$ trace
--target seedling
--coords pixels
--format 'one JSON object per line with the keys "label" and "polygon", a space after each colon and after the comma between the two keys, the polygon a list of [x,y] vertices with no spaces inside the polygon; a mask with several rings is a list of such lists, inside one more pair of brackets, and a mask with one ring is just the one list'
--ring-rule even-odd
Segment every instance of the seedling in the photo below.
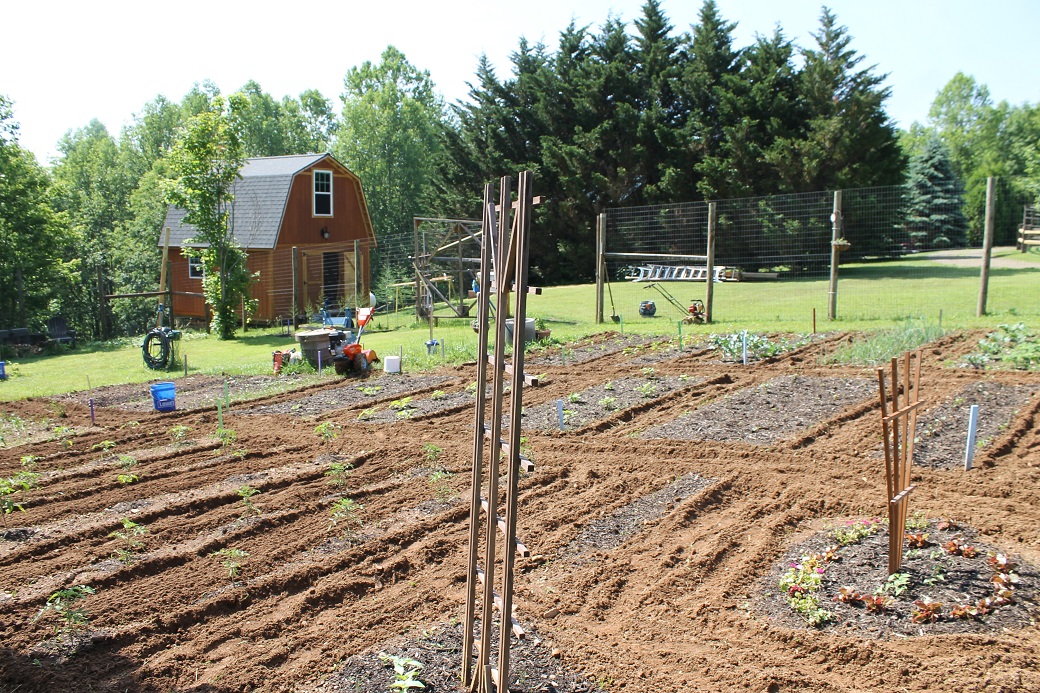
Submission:
{"label": "seedling", "polygon": [[325,472],[329,485],[338,487],[345,486],[347,477],[351,474],[353,468],[353,464],[346,464],[334,462],[329,465],[329,469]]}
{"label": "seedling", "polygon": [[367,408],[360,412],[357,417],[359,421],[366,421],[372,418],[378,408]]}
{"label": "seedling", "polygon": [[430,394],[430,399],[434,400],[438,400],[442,399],[446,397],[446,393],[442,390],[436,390]]}
{"label": "seedling", "polygon": [[915,623],[921,624],[926,623],[931,623],[939,620],[941,616],[942,604],[926,597],[919,600],[914,601],[914,607],[911,611],[911,620]]}
{"label": "seedling", "polygon": [[614,391],[615,389],[615,385],[613,381],[608,381],[604,386],[604,390],[609,391]]}
{"label": "seedling", "polygon": [[211,553],[210,557],[221,559],[221,565],[227,573],[233,586],[235,579],[241,575],[241,566],[240,559],[248,558],[249,554],[243,550],[236,548],[225,548]]}
{"label": "seedling", "polygon": [[449,481],[454,475],[444,470],[436,470],[429,476],[429,483],[434,490],[438,498],[443,501],[447,501],[455,496],[450,486]]}
{"label": "seedling", "polygon": [[878,588],[875,592],[876,595],[885,595],[890,594],[896,597],[903,595],[909,589],[910,576],[906,573],[895,573],[888,576],[885,584]]}
{"label": "seedling", "polygon": [[251,499],[255,495],[259,493],[257,489],[248,485],[244,485],[237,490],[238,495],[242,498],[242,504],[244,509],[241,517],[244,518],[249,515],[253,514],[260,515],[261,511],[255,506]]}
{"label": "seedling", "polygon": [[28,490],[26,486],[14,479],[8,479],[0,478],[0,515],[3,519],[3,523],[5,531],[8,529],[7,516],[17,510],[24,512],[24,507],[19,503],[15,503],[11,497],[21,489]]}
{"label": "seedling", "polygon": [[840,527],[834,530],[830,535],[842,546],[847,546],[853,544],[858,543],[863,539],[876,533],[880,528],[880,523],[876,520],[864,520],[860,521],[851,521],[847,522],[845,527]]}
{"label": "seedling", "polygon": [[833,613],[820,608],[818,594],[822,581],[822,576],[825,571],[825,559],[819,554],[811,553],[801,557],[801,563],[792,563],[780,580],[779,587],[786,593],[788,602],[794,609],[804,617],[809,625],[815,627],[826,623],[833,619]]}
{"label": "seedling", "polygon": [[424,667],[419,661],[409,658],[390,655],[381,652],[377,655],[384,666],[393,666],[395,674],[395,681],[389,685],[390,690],[405,691],[412,689],[425,689],[425,684],[418,679],[418,672]]}
{"label": "seedling", "polygon": [[191,427],[184,425],[177,425],[170,428],[167,432],[170,437],[171,441],[174,445],[180,445],[186,443],[188,434],[191,430]]}
{"label": "seedling", "polygon": [[917,510],[906,522],[906,529],[919,532],[927,528],[928,522],[923,512]]}
{"label": "seedling", "polygon": [[645,398],[652,398],[656,391],[656,385],[652,382],[648,381],[642,385],[637,389],[640,394]]}
{"label": "seedling", "polygon": [[425,443],[422,447],[426,462],[432,464],[437,462],[441,453],[443,452],[443,448],[431,443]]}
{"label": "seedling", "polygon": [[215,435],[220,440],[223,447],[227,447],[234,443],[237,439],[237,435],[234,430],[220,427],[216,430]]}
{"label": "seedling", "polygon": [[353,536],[354,532],[352,525],[362,526],[363,522],[359,517],[365,506],[349,498],[340,498],[333,505],[331,511],[331,519],[328,528],[331,529],[341,523],[346,526],[344,535],[349,538]]}
{"label": "seedling", "polygon": [[908,546],[912,548],[919,549],[924,548],[929,545],[927,533],[906,533],[905,536]]}
{"label": "seedling", "polygon": [[143,546],[143,541],[138,538],[147,534],[147,528],[143,525],[134,522],[125,517],[120,520],[124,529],[111,532],[108,536],[114,538],[121,540],[123,543],[122,547],[116,551],[115,557],[126,565],[130,565],[133,561],[135,557],[134,550]]}
{"label": "seedling", "polygon": [[91,448],[92,451],[107,451],[115,447],[116,443],[110,440],[104,440],[99,442],[92,445]]}
{"label": "seedling", "polygon": [[382,390],[382,386],[359,386],[359,390],[366,396],[370,397],[375,395]]}
{"label": "seedling", "polygon": [[95,589],[85,585],[79,585],[55,592],[48,598],[46,604],[33,620],[37,620],[50,610],[58,614],[59,624],[55,628],[55,632],[73,632],[85,629],[89,621],[89,613],[82,607],[74,606],[88,595],[97,593]]}
{"label": "seedling", "polygon": [[140,477],[131,470],[138,464],[136,459],[129,455],[120,455],[118,462],[122,472],[117,475],[117,482],[125,488],[130,485],[138,481]]}
{"label": "seedling", "polygon": [[35,470],[38,462],[40,458],[36,456],[30,455],[22,456],[20,461],[23,469],[30,472]]}
{"label": "seedling", "polygon": [[324,444],[337,439],[340,426],[330,421],[326,421],[317,425],[314,430],[315,434],[319,436]]}
{"label": "seedling", "polygon": [[412,397],[405,397],[400,399],[392,401],[388,406],[392,410],[399,412],[411,407]]}
{"label": "seedling", "polygon": [[605,397],[599,400],[599,405],[608,411],[612,411],[617,409],[617,401],[615,397]]}
{"label": "seedling", "polygon": [[651,380],[656,378],[656,370],[652,367],[642,367],[642,373],[644,377]]}
{"label": "seedling", "polygon": [[572,393],[567,396],[567,401],[570,403],[578,403],[582,401],[580,393]]}

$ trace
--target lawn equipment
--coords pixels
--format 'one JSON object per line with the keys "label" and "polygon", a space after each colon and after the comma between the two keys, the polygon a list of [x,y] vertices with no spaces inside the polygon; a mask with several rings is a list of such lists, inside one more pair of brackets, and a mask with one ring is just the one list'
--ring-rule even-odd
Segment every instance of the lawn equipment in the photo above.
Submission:
{"label": "lawn equipment", "polygon": [[652,288],[659,292],[666,300],[682,314],[682,322],[685,324],[702,324],[706,322],[706,315],[703,302],[694,298],[688,307],[679,302],[671,293],[656,283],[650,283],[644,288],[648,289]]}
{"label": "lawn equipment", "polygon": [[357,318],[358,331],[356,337],[351,332],[342,330],[331,330],[329,341],[336,373],[342,375],[352,370],[360,374],[367,373],[372,363],[378,362],[379,358],[374,350],[365,350],[360,341],[364,328],[373,316],[374,308],[359,308]]}

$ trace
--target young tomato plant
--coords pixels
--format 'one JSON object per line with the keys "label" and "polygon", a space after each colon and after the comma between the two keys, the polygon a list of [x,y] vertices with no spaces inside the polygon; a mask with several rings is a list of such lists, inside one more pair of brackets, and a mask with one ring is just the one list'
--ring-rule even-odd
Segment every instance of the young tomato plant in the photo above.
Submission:
{"label": "young tomato plant", "polygon": [[119,466],[122,471],[117,476],[117,482],[125,488],[138,481],[140,477],[132,471],[136,467],[138,463],[136,459],[129,455],[120,455],[118,461]]}
{"label": "young tomato plant", "polygon": [[237,489],[237,494],[241,497],[243,508],[242,518],[252,515],[260,515],[261,512],[252,501],[252,497],[260,493],[259,490],[248,485],[244,485]]}
{"label": "young tomato plant", "polygon": [[241,572],[241,560],[249,557],[249,554],[244,550],[236,548],[225,548],[211,553],[209,557],[221,559],[221,565],[227,574],[233,587],[236,578],[240,576]]}
{"label": "young tomato plant", "polygon": [[339,487],[344,486],[353,469],[353,464],[346,464],[334,462],[329,465],[329,469],[324,474],[328,479],[328,484],[332,486]]}
{"label": "young tomato plant", "polygon": [[440,447],[431,443],[427,443],[422,445],[422,450],[425,460],[429,464],[436,464],[440,455],[444,450]]}
{"label": "young tomato plant", "polygon": [[28,490],[28,486],[16,479],[10,479],[0,478],[0,516],[3,520],[4,531],[8,530],[7,516],[17,510],[24,512],[24,508],[22,504],[15,502],[12,497],[21,490]]}
{"label": "young tomato plant", "polygon": [[331,516],[330,522],[328,526],[330,530],[341,523],[345,526],[344,533],[345,538],[353,538],[355,531],[353,527],[355,525],[359,527],[363,526],[363,522],[360,517],[360,513],[365,509],[363,505],[349,498],[340,498],[334,503],[330,512]]}
{"label": "young tomato plant", "polygon": [[124,529],[111,532],[108,536],[114,538],[118,539],[122,542],[122,546],[114,554],[116,558],[126,565],[130,565],[135,559],[135,550],[143,546],[143,541],[139,538],[147,534],[147,528],[143,525],[134,522],[125,517],[120,520]]}
{"label": "young tomato plant", "polygon": [[380,652],[377,657],[386,666],[392,666],[395,673],[395,680],[389,686],[390,690],[405,691],[412,689],[425,689],[425,684],[418,677],[418,673],[423,667],[422,663],[414,659],[390,655]]}
{"label": "young tomato plant", "polygon": [[340,426],[330,421],[326,421],[317,425],[314,430],[315,434],[321,438],[322,443],[328,443],[334,440],[338,437]]}
{"label": "young tomato plant", "polygon": [[61,590],[51,594],[45,605],[33,620],[37,620],[46,613],[52,611],[58,616],[59,623],[55,628],[56,632],[73,632],[85,629],[89,622],[89,614],[84,607],[75,606],[87,596],[96,593],[95,589],[85,585],[80,585]]}

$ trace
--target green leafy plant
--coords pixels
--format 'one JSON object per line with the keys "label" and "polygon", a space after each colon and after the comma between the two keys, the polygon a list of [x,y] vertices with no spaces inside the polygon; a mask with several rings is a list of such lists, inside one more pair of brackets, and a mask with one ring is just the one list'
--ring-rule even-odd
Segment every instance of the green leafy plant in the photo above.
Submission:
{"label": "green leafy plant", "polygon": [[405,397],[394,401],[393,401],[388,405],[391,410],[398,412],[402,411],[412,406],[412,397]]}
{"label": "green leafy plant", "polygon": [[167,432],[171,440],[174,445],[180,445],[186,443],[188,435],[191,430],[191,427],[184,425],[176,425],[170,428],[169,428]]}
{"label": "green leafy plant", "polygon": [[215,433],[215,436],[221,441],[222,447],[228,447],[237,441],[237,434],[233,429],[223,428],[218,428]]}
{"label": "green leafy plant", "polygon": [[17,510],[24,512],[24,506],[14,501],[12,497],[21,490],[28,490],[24,484],[14,479],[4,478],[0,478],[0,517],[2,517],[5,531],[8,529],[7,516]]}
{"label": "green leafy plant", "polygon": [[350,538],[354,536],[354,525],[360,527],[364,525],[360,515],[364,508],[363,505],[349,498],[344,497],[337,500],[333,505],[330,512],[331,516],[330,522],[328,526],[329,530],[341,524],[345,526],[344,532],[344,536]]}
{"label": "green leafy plant", "polygon": [[648,381],[636,389],[644,398],[652,398],[656,391],[656,385],[652,382]]}
{"label": "green leafy plant", "polygon": [[427,443],[422,445],[422,450],[426,462],[432,464],[436,463],[439,459],[440,455],[444,450],[440,447],[431,443]]}
{"label": "green leafy plant", "polygon": [[578,403],[582,401],[580,393],[570,393],[567,397],[567,401],[570,403]]}
{"label": "green leafy plant", "polygon": [[918,532],[922,531],[928,527],[928,521],[925,515],[922,511],[916,511],[906,522],[906,529],[911,531]]}
{"label": "green leafy plant", "polygon": [[608,381],[604,386],[604,390],[609,391],[614,391],[616,386],[615,385],[613,381]]}
{"label": "green leafy plant", "polygon": [[221,559],[221,565],[227,574],[233,586],[236,578],[240,576],[241,572],[241,560],[249,557],[249,554],[244,550],[236,548],[224,548],[211,553],[209,557]]}
{"label": "green leafy plant", "polygon": [[891,595],[898,598],[908,591],[910,583],[910,575],[907,573],[895,573],[888,576],[886,582],[875,590],[875,595]]}
{"label": "green leafy plant", "polygon": [[115,447],[116,443],[110,440],[104,440],[99,442],[92,445],[91,448],[92,451],[107,451]]}
{"label": "green leafy plant", "polygon": [[845,526],[837,528],[829,534],[839,545],[844,546],[858,543],[867,537],[876,534],[881,528],[880,520],[872,519],[852,521],[846,522]]}
{"label": "green leafy plant", "polygon": [[87,628],[89,621],[89,612],[84,608],[76,605],[88,596],[97,593],[94,588],[84,585],[79,585],[54,592],[49,596],[45,605],[33,620],[37,620],[48,612],[53,612],[58,615],[59,623],[55,628],[55,632],[73,632]]}
{"label": "green leafy plant", "polygon": [[328,484],[336,487],[340,487],[346,484],[347,477],[352,473],[353,468],[353,464],[346,464],[334,462],[329,464],[329,469],[324,473],[328,480]]}
{"label": "green leafy plant", "polygon": [[450,500],[455,495],[451,488],[449,481],[454,475],[445,470],[436,470],[429,476],[429,482],[431,486],[440,500],[445,501]]}
{"label": "green leafy plant", "polygon": [[147,528],[143,525],[134,522],[129,519],[124,517],[121,521],[123,529],[112,532],[107,536],[118,539],[122,542],[122,546],[116,551],[115,557],[126,565],[130,565],[133,561],[135,557],[134,551],[144,545],[143,541],[139,538],[147,534]]}
{"label": "green leafy plant", "polygon": [[446,397],[446,393],[442,390],[436,390],[430,394],[430,400],[438,400],[442,399]]}
{"label": "green leafy plant", "polygon": [[119,466],[122,471],[117,476],[117,482],[125,488],[138,481],[140,477],[132,471],[136,467],[138,462],[133,456],[123,454],[119,456],[118,461]]}
{"label": "green leafy plant", "polygon": [[324,444],[337,439],[340,426],[330,421],[326,421],[317,425],[314,430],[315,434],[319,436]]}
{"label": "green leafy plant", "polygon": [[608,411],[612,411],[617,409],[617,401],[615,397],[605,397],[599,400],[599,405]]}
{"label": "green leafy plant", "polygon": [[357,419],[360,421],[366,421],[372,418],[376,412],[378,408],[368,408],[361,411],[358,415]]}
{"label": "green leafy plant", "polygon": [[656,370],[652,367],[645,367],[640,370],[644,377],[651,380],[656,378]]}
{"label": "green leafy plant", "polygon": [[412,689],[425,689],[425,684],[417,677],[423,666],[419,661],[410,658],[391,655],[380,652],[377,657],[386,666],[392,666],[395,673],[395,679],[389,686],[390,690],[405,691]]}
{"label": "green leafy plant", "polygon": [[380,386],[363,385],[358,388],[360,392],[364,395],[370,397],[374,396],[380,392],[383,388]]}
{"label": "green leafy plant", "polygon": [[804,618],[810,626],[815,627],[833,620],[833,613],[820,607],[818,593],[822,583],[822,576],[825,572],[825,558],[819,554],[811,553],[801,556],[801,563],[792,563],[780,579],[779,586],[784,593],[790,606]]}
{"label": "green leafy plant", "polygon": [[262,514],[252,501],[252,497],[260,493],[259,490],[248,485],[243,485],[237,489],[237,494],[242,498],[241,502],[243,506],[243,511],[242,516],[243,518],[249,515],[258,515]]}

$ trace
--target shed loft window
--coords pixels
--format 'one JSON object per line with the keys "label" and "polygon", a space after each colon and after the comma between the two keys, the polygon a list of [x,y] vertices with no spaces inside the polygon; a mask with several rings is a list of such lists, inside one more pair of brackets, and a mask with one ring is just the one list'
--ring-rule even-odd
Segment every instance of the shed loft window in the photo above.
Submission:
{"label": "shed loft window", "polygon": [[333,176],[332,171],[315,170],[313,173],[313,204],[314,216],[332,216],[332,180]]}
{"label": "shed loft window", "polygon": [[204,279],[204,267],[201,258],[193,257],[188,257],[188,269],[189,279]]}

